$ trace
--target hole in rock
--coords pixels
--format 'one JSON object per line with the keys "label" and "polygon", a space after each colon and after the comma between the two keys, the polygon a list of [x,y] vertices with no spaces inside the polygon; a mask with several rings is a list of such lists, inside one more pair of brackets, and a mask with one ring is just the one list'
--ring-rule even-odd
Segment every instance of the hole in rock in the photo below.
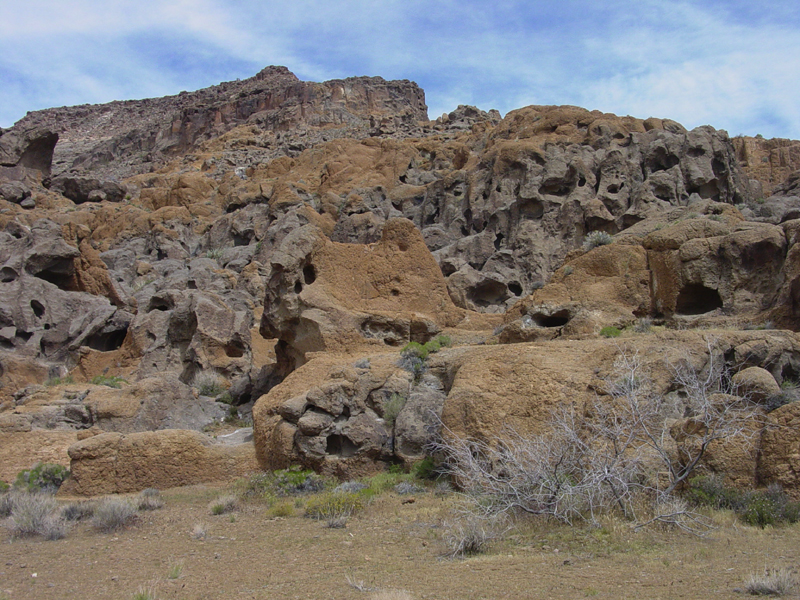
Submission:
{"label": "hole in rock", "polygon": [[498,233],[495,237],[494,244],[495,249],[498,250],[500,249],[504,237],[502,233]]}
{"label": "hole in rock", "polygon": [[16,338],[21,340],[24,344],[25,343],[31,339],[33,333],[20,330],[17,330],[15,336]]}
{"label": "hole in rock", "polygon": [[347,436],[336,434],[334,434],[327,437],[326,442],[326,453],[330,455],[337,455],[345,458],[354,456],[358,450],[358,446],[351,441]]}
{"label": "hole in rock", "polygon": [[33,275],[39,278],[55,285],[61,289],[68,290],[71,285],[74,265],[72,259],[57,259]]}
{"label": "hole in rock", "polygon": [[227,357],[234,358],[239,358],[244,356],[246,348],[243,343],[237,340],[229,343],[225,346],[225,353]]}
{"label": "hole in rock", "polygon": [[516,296],[521,296],[523,291],[522,286],[517,282],[512,281],[507,284],[510,292]]}
{"label": "hole in rock", "polygon": [[301,293],[302,289],[303,289],[302,285],[300,281],[297,281],[294,286],[294,293],[297,294]]}
{"label": "hole in rock", "polygon": [[313,284],[316,279],[316,274],[315,267],[311,264],[304,266],[303,273],[304,282],[308,285]]}
{"label": "hole in rock", "polygon": [[723,302],[717,290],[706,287],[701,284],[688,284],[681,289],[677,299],[675,313],[685,315],[695,315],[707,313],[722,307]]}
{"label": "hole in rock", "polygon": [[187,284],[187,288],[192,290],[196,290],[197,289],[197,285],[195,280],[188,280]]}
{"label": "hole in rock", "polygon": [[571,187],[568,183],[564,182],[565,183],[556,183],[545,185],[540,187],[540,194],[562,197],[568,196],[571,191]]}
{"label": "hole in rock", "polygon": [[15,281],[18,277],[18,273],[13,269],[9,267],[3,267],[0,271],[0,280],[3,283],[9,283]]}
{"label": "hole in rock", "polygon": [[174,306],[173,300],[168,296],[152,296],[148,304],[147,311],[148,312],[155,310],[164,311],[168,311],[173,310]]}
{"label": "hole in rock", "polygon": [[112,351],[120,348],[127,334],[127,329],[122,329],[105,333],[96,333],[88,337],[85,341],[84,345],[88,346],[93,349],[98,351],[105,352]]}
{"label": "hole in rock", "polygon": [[508,290],[505,284],[492,280],[485,280],[471,289],[468,293],[468,298],[477,306],[482,307],[486,307],[503,303],[508,297]]}
{"label": "hole in rock", "polygon": [[397,289],[393,289],[389,292],[392,296],[396,297],[400,295],[400,291]]}
{"label": "hole in rock", "polygon": [[566,310],[561,310],[549,315],[540,313],[530,315],[533,319],[540,327],[553,328],[561,327],[567,324],[571,318],[569,312]]}
{"label": "hole in rock", "polygon": [[43,325],[44,330],[49,330],[51,327],[52,326],[48,323],[47,323]]}
{"label": "hole in rock", "polygon": [[580,176],[578,183],[578,186],[581,187],[585,186],[585,185],[587,181],[585,177],[584,176]]}
{"label": "hole in rock", "polygon": [[236,234],[233,235],[234,246],[236,247],[249,245],[253,237],[253,232],[248,232],[242,235]]}
{"label": "hole in rock", "polygon": [[521,219],[541,219],[544,212],[544,206],[542,202],[534,199],[529,199],[519,204],[519,214]]}
{"label": "hole in rock", "polygon": [[36,300],[31,300],[30,304],[32,311],[33,309],[34,314],[37,318],[41,318],[45,312],[45,307],[41,303]]}

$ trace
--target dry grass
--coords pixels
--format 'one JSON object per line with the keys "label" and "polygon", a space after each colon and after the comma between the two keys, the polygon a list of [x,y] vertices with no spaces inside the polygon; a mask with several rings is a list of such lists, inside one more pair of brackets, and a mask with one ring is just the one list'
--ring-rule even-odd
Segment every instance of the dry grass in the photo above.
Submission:
{"label": "dry grass", "polygon": [[234,511],[238,508],[239,500],[236,495],[229,494],[219,496],[209,504],[209,510],[212,515],[220,515],[229,513]]}
{"label": "dry grass", "polygon": [[67,534],[67,523],[62,515],[58,504],[52,496],[45,494],[33,494],[23,493],[16,496],[9,521],[8,527],[13,537],[19,537],[40,536],[50,541],[61,539]]}
{"label": "dry grass", "polygon": [[95,509],[91,521],[94,528],[102,532],[111,532],[122,528],[131,523],[135,520],[137,513],[137,509],[130,501],[117,498],[105,498],[99,502]]}
{"label": "dry grass", "polygon": [[792,593],[797,586],[797,581],[791,570],[786,568],[767,570],[760,574],[752,574],[745,580],[745,591],[752,595],[786,596]]}

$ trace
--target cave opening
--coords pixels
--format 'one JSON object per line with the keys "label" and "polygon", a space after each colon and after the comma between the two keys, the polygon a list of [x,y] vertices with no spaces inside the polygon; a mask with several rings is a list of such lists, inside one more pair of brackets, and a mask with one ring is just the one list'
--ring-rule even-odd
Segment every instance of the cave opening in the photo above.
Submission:
{"label": "cave opening", "polygon": [[700,284],[693,283],[685,286],[680,290],[676,303],[675,313],[682,315],[697,315],[707,313],[723,307],[723,301],[718,291]]}

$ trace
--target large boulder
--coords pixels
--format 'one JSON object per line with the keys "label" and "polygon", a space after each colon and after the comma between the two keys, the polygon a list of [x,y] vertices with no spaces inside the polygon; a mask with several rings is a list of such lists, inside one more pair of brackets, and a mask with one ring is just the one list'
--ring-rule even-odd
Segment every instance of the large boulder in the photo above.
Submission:
{"label": "large boulder", "polygon": [[91,437],[69,447],[71,477],[67,484],[69,492],[79,495],[96,495],[134,492],[149,488],[159,489],[217,481],[226,481],[252,471],[256,467],[252,444],[215,444],[210,437],[196,431],[165,430],[154,432],[142,432],[125,435],[118,433],[106,433]]}

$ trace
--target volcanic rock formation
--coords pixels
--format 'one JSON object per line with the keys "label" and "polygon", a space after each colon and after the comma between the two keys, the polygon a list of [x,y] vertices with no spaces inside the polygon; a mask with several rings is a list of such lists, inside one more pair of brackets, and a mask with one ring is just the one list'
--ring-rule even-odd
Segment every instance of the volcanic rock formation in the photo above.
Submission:
{"label": "volcanic rock formation", "polygon": [[[32,449],[19,436],[51,436],[63,463],[67,443],[105,431],[71,453],[84,491],[113,489],[93,482],[103,461],[130,460],[133,447],[149,442],[171,457],[182,434],[136,437],[140,432],[175,428],[200,429],[227,415],[254,420],[255,449],[262,468],[299,463],[344,476],[421,458],[442,421],[454,432],[486,438],[506,421],[533,432],[554,403],[580,403],[596,393],[619,348],[597,336],[604,327],[660,329],[649,338],[631,338],[631,347],[652,358],[677,348],[692,349],[701,366],[702,335],[671,329],[713,328],[729,369],[763,368],[777,385],[800,376],[797,335],[789,331],[800,327],[800,176],[796,141],[734,138],[707,125],[691,131],[668,119],[622,117],[570,106],[530,106],[501,115],[465,106],[429,122],[423,91],[412,82],[361,77],[319,83],[301,82],[284,67],[268,67],[252,78],[164,98],[36,111],[0,134],[0,440],[8,451],[0,477],[10,478]],[[792,443],[766,427],[757,463],[730,447],[709,458],[709,469],[725,471],[742,485],[777,481],[795,487]],[[455,342],[410,370],[399,353],[409,341],[424,343],[444,332]],[[191,435],[192,451],[173,461],[209,461],[208,442]],[[776,423],[792,423],[793,407],[768,414]],[[121,391],[101,385],[123,381]]]}

